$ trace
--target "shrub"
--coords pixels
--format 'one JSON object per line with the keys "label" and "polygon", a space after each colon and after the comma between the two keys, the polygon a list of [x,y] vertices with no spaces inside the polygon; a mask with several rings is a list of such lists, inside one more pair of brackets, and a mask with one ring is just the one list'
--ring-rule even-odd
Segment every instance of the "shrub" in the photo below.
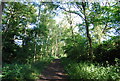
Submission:
{"label": "shrub", "polygon": [[4,80],[8,79],[9,80],[13,80],[11,81],[17,80],[22,81],[20,80],[32,79],[30,80],[35,79],[37,78],[37,74],[35,74],[35,72],[33,68],[32,69],[31,65],[26,65],[28,64],[23,65],[19,64],[6,64],[4,65],[2,71],[3,69],[2,76],[3,81]]}
{"label": "shrub", "polygon": [[50,63],[51,62],[53,58],[42,58],[38,60],[37,61],[30,64],[16,64],[18,63],[10,64],[4,64],[2,70],[2,75],[0,75],[0,78],[2,76],[3,81],[9,81],[7,80],[16,81],[34,81],[34,80],[39,78],[39,76],[46,65]]}
{"label": "shrub", "polygon": [[72,59],[80,61],[78,60],[88,60],[87,49],[87,43],[86,38],[82,37],[79,35],[75,35],[74,38],[75,36],[75,40],[74,40],[70,38],[69,38],[65,40],[66,44],[67,45],[63,47],[63,50],[65,50],[65,52],[67,55],[67,57]]}
{"label": "shrub", "polygon": [[115,81],[113,80],[118,81],[120,80],[120,77],[119,70],[120,72],[119,68],[120,70],[119,66],[109,66],[105,67],[101,66],[97,63],[96,64],[94,63],[86,62],[82,62],[78,63],[69,59],[63,59],[63,64],[65,65],[65,69],[72,80],[73,79],[78,79],[89,80],[93,80],[97,81],[95,80],[106,81]]}
{"label": "shrub", "polygon": [[95,61],[99,62],[104,63],[107,61],[111,64],[115,63],[115,58],[119,58],[120,60],[120,55],[119,51],[120,49],[120,41],[119,37],[115,37],[110,40],[106,41],[102,44],[98,45],[94,50],[95,57],[96,57]]}

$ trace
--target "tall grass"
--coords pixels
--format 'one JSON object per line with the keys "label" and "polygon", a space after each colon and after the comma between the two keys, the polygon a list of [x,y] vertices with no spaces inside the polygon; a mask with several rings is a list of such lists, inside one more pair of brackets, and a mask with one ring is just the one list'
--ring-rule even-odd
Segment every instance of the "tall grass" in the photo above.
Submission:
{"label": "tall grass", "polygon": [[95,63],[85,62],[80,62],[78,63],[69,59],[63,59],[63,64],[65,65],[65,69],[71,79],[78,79],[89,80],[93,80],[108,81],[120,81],[120,72],[119,74],[120,70],[119,66],[109,66],[111,65],[104,67],[105,66],[100,66],[100,65],[96,63],[95,65]]}

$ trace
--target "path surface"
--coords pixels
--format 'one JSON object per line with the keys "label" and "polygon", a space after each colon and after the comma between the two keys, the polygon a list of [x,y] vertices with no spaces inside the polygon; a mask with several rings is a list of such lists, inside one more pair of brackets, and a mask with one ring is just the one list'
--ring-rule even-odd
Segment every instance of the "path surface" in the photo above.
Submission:
{"label": "path surface", "polygon": [[[42,75],[40,75],[40,80],[37,81],[45,81],[45,79],[48,79],[46,81],[50,80],[50,79],[64,79],[62,80],[63,81],[63,80],[66,81],[67,80],[67,74],[66,75],[62,65],[60,59],[56,59],[52,61],[52,63],[50,63],[47,68],[44,69],[44,71],[42,72]],[[66,79],[66,80],[65,80]]]}

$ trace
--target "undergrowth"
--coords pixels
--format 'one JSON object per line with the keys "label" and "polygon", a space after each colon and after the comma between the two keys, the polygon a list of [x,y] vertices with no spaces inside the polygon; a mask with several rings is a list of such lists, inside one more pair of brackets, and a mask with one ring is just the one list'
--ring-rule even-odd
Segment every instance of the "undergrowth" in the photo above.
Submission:
{"label": "undergrowth", "polygon": [[97,81],[95,80],[106,81],[120,81],[120,69],[118,65],[114,66],[110,65],[105,67],[106,66],[102,66],[97,63],[85,62],[80,62],[78,63],[67,58],[63,58],[62,61],[62,62],[65,67],[64,67],[70,78],[71,79],[78,79],[89,80],[93,80]]}
{"label": "undergrowth", "polygon": [[10,64],[4,64],[2,69],[2,73],[1,78],[2,76],[2,81],[9,81],[7,80],[12,81],[34,81],[35,79],[39,79],[40,78],[39,75],[40,75],[42,70],[51,62],[53,58],[44,58],[37,61],[29,64],[20,64],[16,63]]}

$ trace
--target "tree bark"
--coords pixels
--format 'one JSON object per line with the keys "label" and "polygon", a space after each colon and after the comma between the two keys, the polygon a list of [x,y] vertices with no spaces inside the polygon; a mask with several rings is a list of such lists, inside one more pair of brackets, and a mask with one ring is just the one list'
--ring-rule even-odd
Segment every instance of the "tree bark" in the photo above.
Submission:
{"label": "tree bark", "polygon": [[93,52],[92,45],[92,41],[89,31],[89,24],[87,20],[86,12],[85,5],[86,7],[86,3],[84,2],[82,2],[82,6],[83,10],[84,18],[86,29],[86,33],[89,43],[89,51],[90,59],[93,60]]}
{"label": "tree bark", "polygon": [[[34,48],[34,61],[35,63],[36,55],[36,43],[35,41]],[[35,39],[34,38],[34,40],[35,40]]]}

